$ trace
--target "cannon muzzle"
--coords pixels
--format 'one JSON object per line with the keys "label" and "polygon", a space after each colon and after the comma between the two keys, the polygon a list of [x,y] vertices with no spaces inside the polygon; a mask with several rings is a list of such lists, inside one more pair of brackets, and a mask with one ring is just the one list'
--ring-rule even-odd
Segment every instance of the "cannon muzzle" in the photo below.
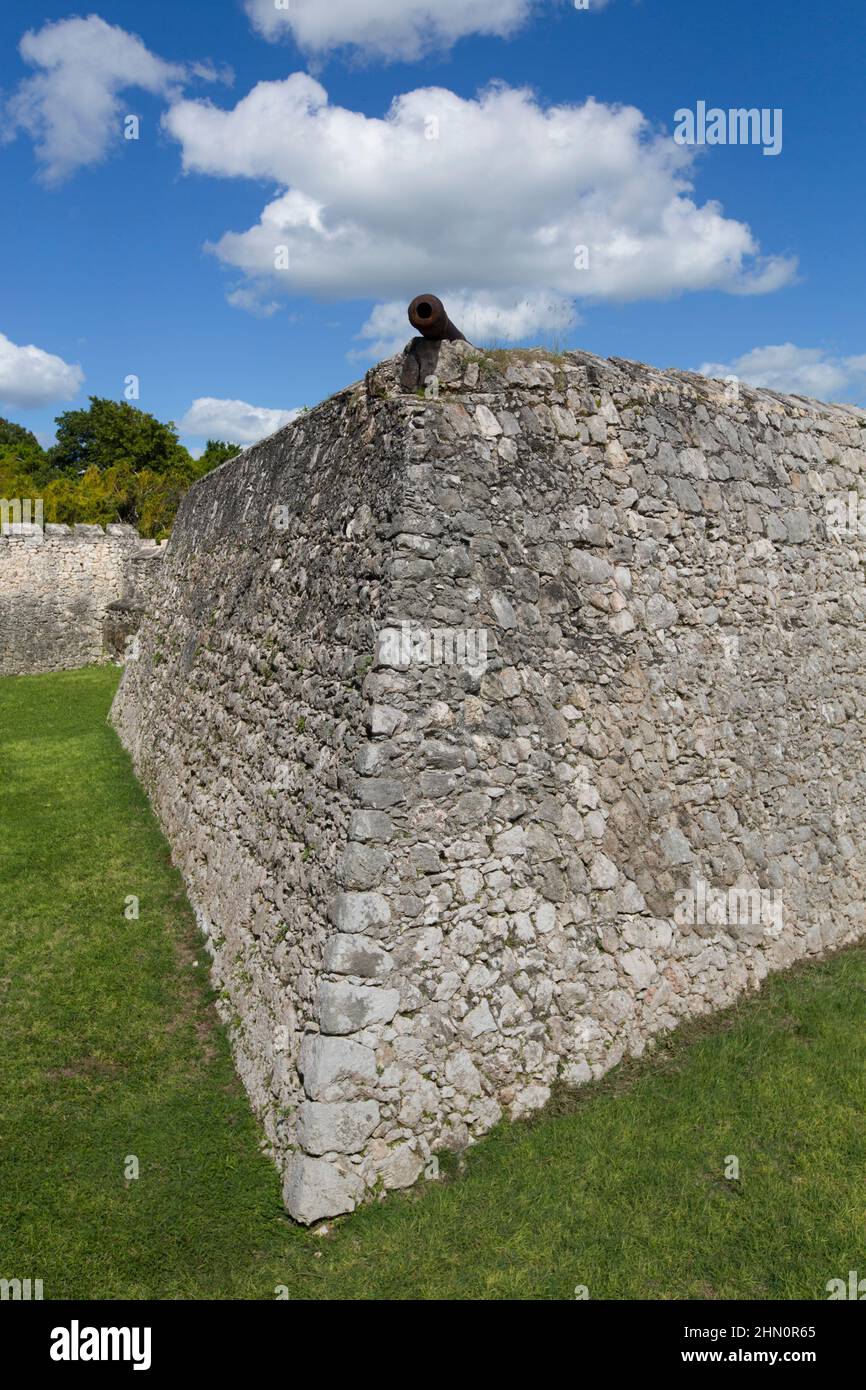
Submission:
{"label": "cannon muzzle", "polygon": [[439,341],[466,341],[464,336],[449,319],[442,301],[433,295],[419,295],[411,302],[408,312],[409,320],[416,331],[428,340]]}

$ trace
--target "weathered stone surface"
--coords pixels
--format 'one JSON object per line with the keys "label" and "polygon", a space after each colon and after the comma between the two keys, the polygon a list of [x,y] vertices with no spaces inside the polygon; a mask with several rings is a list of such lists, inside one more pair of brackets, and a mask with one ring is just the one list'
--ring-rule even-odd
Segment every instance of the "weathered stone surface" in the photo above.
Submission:
{"label": "weathered stone surface", "polygon": [[346,847],[337,868],[338,880],[348,888],[357,889],[369,889],[380,882],[389,862],[386,852],[381,848],[365,844],[350,842]]}
{"label": "weathered stone surface", "polygon": [[308,1225],[326,1218],[351,1212],[364,1195],[365,1185],[361,1178],[352,1172],[341,1173],[336,1167],[325,1161],[297,1153],[290,1159],[283,1194],[285,1204],[291,1216],[298,1222]]}
{"label": "weathered stone surface", "polygon": [[298,1063],[298,1071],[302,1078],[307,1096],[314,1100],[329,1101],[345,1099],[347,1095],[374,1082],[376,1077],[375,1054],[372,1049],[348,1038],[317,1035],[307,1035],[301,1044]]}
{"label": "weathered stone surface", "polygon": [[379,1105],[372,1101],[330,1103],[309,1100],[303,1103],[299,1108],[297,1137],[299,1143],[306,1152],[315,1156],[333,1152],[348,1154],[359,1152],[378,1124],[380,1117]]}
{"label": "weathered stone surface", "polygon": [[393,823],[390,817],[384,812],[372,811],[354,811],[350,820],[349,833],[350,837],[355,840],[388,843],[393,837]]}
{"label": "weathered stone surface", "polygon": [[331,908],[330,916],[337,930],[352,933],[360,933],[386,926],[390,922],[391,909],[387,899],[379,892],[341,892],[336,895]]}
{"label": "weathered stone surface", "polygon": [[385,977],[391,969],[391,956],[362,934],[342,933],[327,943],[323,958],[323,967],[327,972],[380,979]]}
{"label": "weathered stone surface", "polygon": [[[348,1210],[365,1192],[413,1180],[436,1149],[469,1144],[500,1118],[537,1109],[559,1075],[571,1086],[596,1078],[682,1019],[722,1007],[790,961],[836,948],[866,933],[866,537],[847,523],[849,494],[866,490],[866,423],[860,411],[720,383],[580,353],[488,358],[459,342],[423,355],[438,385],[423,398],[401,388],[398,358],[198,483],[183,502],[135,662],[128,664],[112,717],[154,802],[204,929],[238,1067],[287,1179],[289,1207],[303,1221]],[[456,661],[455,637],[485,634],[483,668]],[[294,1152],[327,1142],[363,1144],[352,1157]]]}
{"label": "weathered stone surface", "polygon": [[387,1158],[378,1165],[378,1175],[385,1189],[399,1189],[408,1187],[416,1182],[424,1167],[423,1157],[408,1144],[403,1144],[391,1151]]}
{"label": "weathered stone surface", "polygon": [[344,1035],[359,1031],[373,1024],[390,1022],[399,1007],[400,997],[398,990],[326,981],[320,984],[318,999],[318,1019],[324,1034]]}

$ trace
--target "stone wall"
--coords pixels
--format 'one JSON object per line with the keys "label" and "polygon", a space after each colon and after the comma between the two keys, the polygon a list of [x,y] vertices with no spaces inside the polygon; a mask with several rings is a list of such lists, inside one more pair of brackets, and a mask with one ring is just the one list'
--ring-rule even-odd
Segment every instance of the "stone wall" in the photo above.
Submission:
{"label": "stone wall", "polygon": [[43,528],[12,528],[0,536],[0,676],[70,669],[122,657],[129,637],[137,630],[164,553],[164,546],[140,538],[132,526],[68,526],[48,524]]}
{"label": "stone wall", "polygon": [[137,660],[127,666],[112,715],[169,836],[206,936],[240,1072],[284,1174],[288,1210],[305,1223],[349,1210],[370,1191],[412,1184],[442,1147],[461,1148],[497,1122],[543,1106],[555,1081],[576,1087],[687,1017],[724,1006],[773,970],[854,940],[866,930],[863,819],[866,808],[866,596],[860,528],[839,520],[866,472],[866,424],[860,412],[588,355],[482,354],[461,343],[382,364],[353,386],[199,482],[183,502]]}

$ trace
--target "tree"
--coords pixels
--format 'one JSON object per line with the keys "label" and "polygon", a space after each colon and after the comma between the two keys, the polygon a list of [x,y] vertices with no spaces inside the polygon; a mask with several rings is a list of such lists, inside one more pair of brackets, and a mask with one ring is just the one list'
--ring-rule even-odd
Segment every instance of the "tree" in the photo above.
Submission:
{"label": "tree", "polygon": [[22,459],[32,459],[41,461],[44,457],[44,451],[35,436],[23,426],[0,417],[0,453],[5,455],[9,452]]}
{"label": "tree", "polygon": [[64,411],[57,419],[57,444],[48,452],[53,468],[64,474],[79,474],[91,467],[102,470],[124,464],[134,472],[146,469],[159,474],[190,462],[190,455],[179,441],[173,423],[164,424],[151,415],[125,402],[91,396],[89,409]]}
{"label": "tree", "polygon": [[240,445],[213,440],[208,440],[204,451],[199,459],[195,461],[197,475],[201,476],[224,463],[241,452]]}
{"label": "tree", "polygon": [[93,397],[87,410],[68,411],[57,418],[57,444],[46,453],[32,434],[20,425],[0,419],[0,497],[42,499],[46,522],[104,524],[124,522],[135,526],[143,536],[162,539],[169,535],[180,502],[195,481],[240,452],[238,445],[209,439],[202,455],[196,461],[179,442],[174,424],[165,424],[131,405]]}
{"label": "tree", "polygon": [[44,492],[45,520],[70,524],[81,522],[104,525],[120,522],[138,525],[137,478],[128,465],[101,470],[94,466],[87,469],[82,476],[60,475],[46,485]]}
{"label": "tree", "polygon": [[0,496],[33,496],[33,487],[38,487],[51,470],[45,453],[35,436],[25,428],[13,422],[0,418],[0,477],[4,480],[0,485]]}

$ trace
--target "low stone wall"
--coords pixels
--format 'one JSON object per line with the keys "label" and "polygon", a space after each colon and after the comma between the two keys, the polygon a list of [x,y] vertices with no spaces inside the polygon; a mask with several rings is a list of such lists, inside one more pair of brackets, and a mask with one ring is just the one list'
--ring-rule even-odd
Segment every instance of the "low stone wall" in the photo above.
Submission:
{"label": "low stone wall", "polygon": [[121,660],[129,637],[137,630],[164,555],[164,545],[142,539],[131,525],[69,526],[49,524],[25,534],[20,527],[0,535],[0,675],[25,674],[71,669],[112,659]]}
{"label": "low stone wall", "polygon": [[288,1210],[305,1223],[349,1210],[370,1191],[413,1183],[441,1147],[461,1148],[499,1120],[543,1106],[556,1079],[573,1086],[601,1074],[681,1019],[724,1006],[773,970],[859,938],[866,929],[863,822],[866,805],[866,592],[861,528],[843,524],[866,471],[866,425],[861,412],[583,355],[482,354],[459,342],[421,359],[394,360],[198,483],[182,504],[136,662],[128,664],[112,714],[169,837],[205,933],[240,1072],[284,1173]]}

